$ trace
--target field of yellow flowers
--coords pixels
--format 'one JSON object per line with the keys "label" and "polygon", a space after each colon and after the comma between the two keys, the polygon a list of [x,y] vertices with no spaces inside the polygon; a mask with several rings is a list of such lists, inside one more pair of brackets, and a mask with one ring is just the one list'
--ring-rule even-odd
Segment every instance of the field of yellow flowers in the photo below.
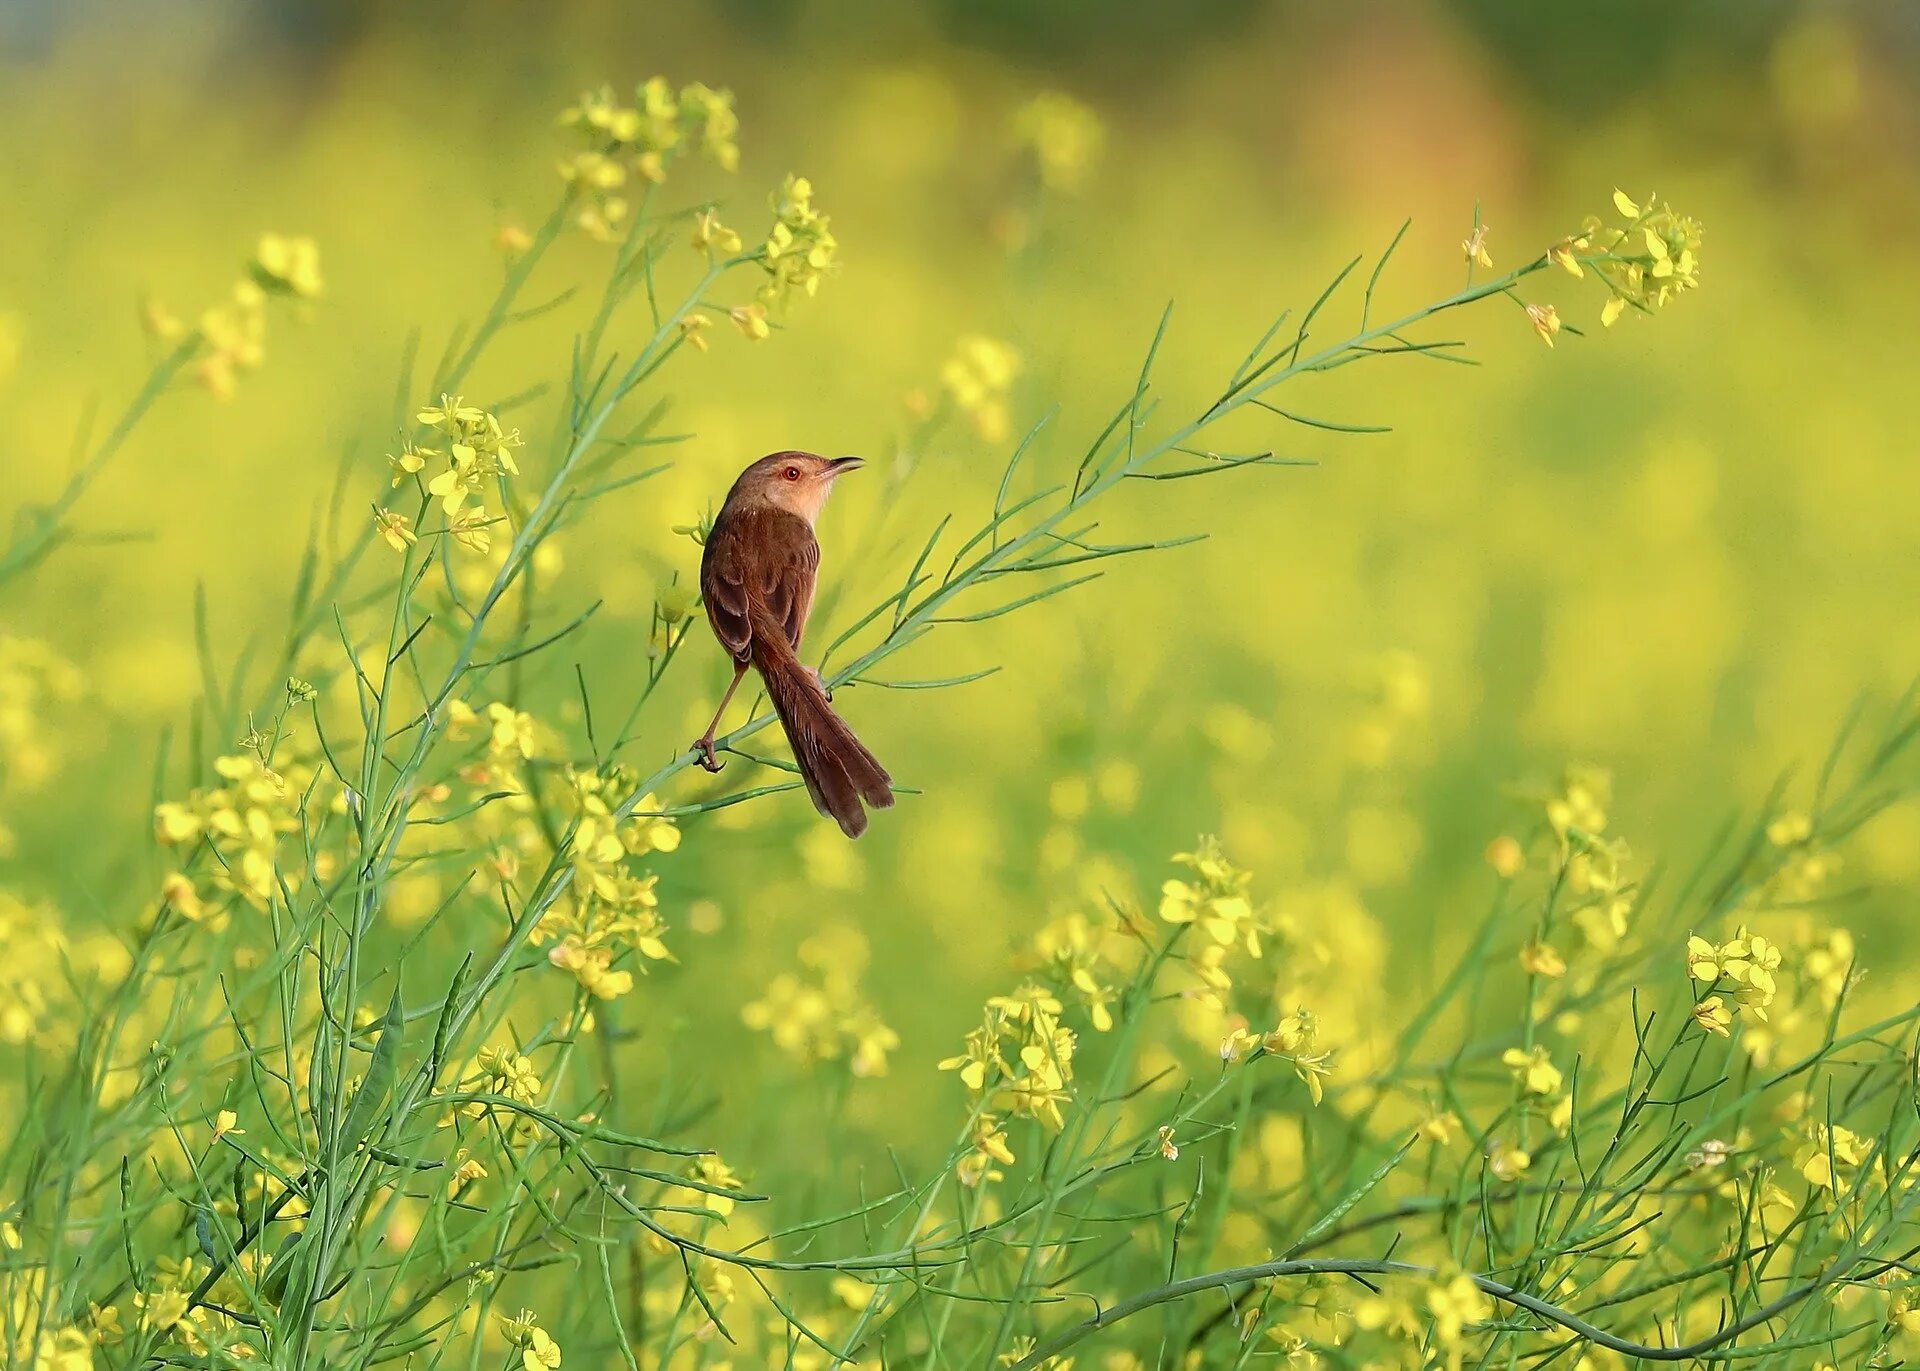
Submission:
{"label": "field of yellow flowers", "polygon": [[[0,28],[9,194],[0,208],[0,1072],[0,1348],[16,1367],[937,1368],[1896,1367],[1920,1340],[1918,983],[1919,491],[1896,406],[1920,253],[1877,227],[1920,208],[1900,174],[1833,165],[1896,95],[1868,37],[1823,10],[1786,16],[1755,63],[1667,93],[1664,120],[1529,104],[1449,7],[1410,5],[1391,26],[1256,19],[1242,42],[1172,51],[1145,93],[1052,78],[951,35],[747,37],[738,20],[563,9],[540,37],[480,6],[459,40],[386,16],[284,82],[232,67],[285,41],[208,10],[135,41],[98,13],[33,44]],[[729,675],[698,602],[700,548],[737,469],[784,447],[866,456],[821,522],[823,577],[805,652],[900,790],[857,845],[814,813],[764,701],[743,689],[709,775],[689,748]],[[1254,101],[1279,63],[1292,86],[1281,110]]]}

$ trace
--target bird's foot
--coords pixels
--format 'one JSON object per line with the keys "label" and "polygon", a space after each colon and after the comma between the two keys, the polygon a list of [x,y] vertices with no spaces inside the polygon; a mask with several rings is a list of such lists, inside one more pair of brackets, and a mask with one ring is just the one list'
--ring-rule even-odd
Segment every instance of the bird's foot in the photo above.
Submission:
{"label": "bird's foot", "polygon": [[698,765],[710,773],[717,774],[723,769],[723,764],[717,758],[715,748],[715,739],[711,733],[696,740],[693,747]]}
{"label": "bird's foot", "polygon": [[834,692],[818,670],[812,667],[806,668],[809,675],[828,701],[832,701]]}

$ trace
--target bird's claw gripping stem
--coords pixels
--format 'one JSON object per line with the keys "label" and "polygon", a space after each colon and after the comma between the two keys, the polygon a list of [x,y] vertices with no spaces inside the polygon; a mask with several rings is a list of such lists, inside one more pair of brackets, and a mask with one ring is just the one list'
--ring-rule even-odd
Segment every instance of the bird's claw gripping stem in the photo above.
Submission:
{"label": "bird's claw gripping stem", "polygon": [[710,733],[694,741],[693,747],[698,765],[710,773],[717,774],[721,772],[723,765],[716,756],[714,736]]}

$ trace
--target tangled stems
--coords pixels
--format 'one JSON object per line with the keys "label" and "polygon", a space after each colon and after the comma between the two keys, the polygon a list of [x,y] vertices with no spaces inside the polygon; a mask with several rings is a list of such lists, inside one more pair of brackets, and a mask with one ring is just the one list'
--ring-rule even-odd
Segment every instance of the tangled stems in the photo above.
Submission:
{"label": "tangled stems", "polygon": [[[1030,432],[1011,456],[990,518],[963,543],[941,580],[917,600],[911,597],[934,578],[925,568],[946,526],[936,528],[901,589],[872,607],[830,645],[822,662],[890,610],[895,616],[880,640],[848,663],[822,675],[834,687],[860,682],[870,670],[941,624],[979,622],[1007,614],[1095,579],[1100,573],[1082,574],[997,606],[960,615],[941,615],[955,600],[998,576],[1037,573],[1107,558],[1161,550],[1191,539],[1102,546],[1081,542],[1089,529],[1060,530],[1126,481],[1180,479],[1221,474],[1247,465],[1294,465],[1265,452],[1236,458],[1198,452],[1202,465],[1171,471],[1149,470],[1156,460],[1183,451],[1212,424],[1247,406],[1266,408],[1261,398],[1298,375],[1332,370],[1369,357],[1404,353],[1436,355],[1459,344],[1409,342],[1401,335],[1422,321],[1492,296],[1508,294],[1517,282],[1549,265],[1545,257],[1493,279],[1464,289],[1385,324],[1367,327],[1339,342],[1302,356],[1312,323],[1359,261],[1350,262],[1308,311],[1294,339],[1263,358],[1261,354],[1287,317],[1283,312],[1206,411],[1148,445],[1135,442],[1150,407],[1145,407],[1153,367],[1171,315],[1171,305],[1162,317],[1132,396],[1087,449],[1070,487],[1055,485],[1010,506],[1004,504],[1012,477],[1046,421]],[[644,779],[617,811],[621,818],[634,813],[642,798],[697,763],[700,754],[689,747]],[[767,711],[719,738],[717,748],[725,752],[766,728],[775,717]],[[1014,519],[1065,489],[1068,497],[1025,528],[1000,541]],[[1365,293],[1368,308],[1381,272],[1377,267]],[[1328,424],[1283,416],[1322,429]],[[967,678],[923,686],[956,684]]]}
{"label": "tangled stems", "polygon": [[[722,1312],[693,1274],[697,1262],[748,1272],[796,1335],[841,1358],[898,1328],[876,1295],[846,1335],[811,1330],[767,1282],[786,1273],[856,1274],[942,1304],[934,1355],[953,1310],[975,1300],[996,1306],[983,1353],[998,1357],[1029,1315],[1082,1268],[1057,1275],[1087,1220],[1066,1204],[1154,1158],[1148,1134],[1116,1147],[1088,1108],[1055,1141],[1037,1185],[995,1219],[963,1200],[959,1222],[923,1231],[953,1183],[953,1158],[923,1187],[898,1191],[906,1233],[846,1256],[809,1258],[787,1240],[860,1218],[877,1204],[729,1248],[673,1220],[716,1218],[705,1198],[681,1205],[630,1187],[635,1181],[715,1197],[731,1189],[634,1161],[630,1150],[690,1156],[701,1151],[567,1119],[561,1087],[594,1005],[584,993],[533,1035],[544,1081],[517,1097],[459,1082],[458,1061],[503,1024],[508,981],[546,960],[528,951],[529,937],[575,883],[580,819],[560,820],[535,792],[542,868],[501,880],[497,922],[426,1003],[407,1003],[399,985],[408,956],[374,961],[374,937],[394,883],[419,856],[402,839],[455,816],[418,815],[455,702],[501,668],[535,658],[587,621],[591,608],[553,633],[533,624],[533,555],[570,517],[631,477],[603,479],[595,454],[638,445],[613,433],[616,416],[675,353],[716,280],[752,256],[714,257],[678,307],[661,310],[651,272],[661,230],[641,213],[618,256],[599,309],[575,345],[553,470],[528,503],[501,489],[513,529],[502,563],[470,605],[450,570],[447,529],[405,546],[371,634],[347,626],[375,600],[347,601],[347,585],[371,532],[313,590],[304,577],[286,657],[331,616],[354,684],[359,736],[350,752],[311,715],[324,759],[345,791],[338,810],[307,794],[297,808],[308,868],[293,886],[277,866],[266,907],[276,942],[265,968],[239,978],[240,997],[278,989],[286,1071],[272,1071],[250,1044],[211,1065],[250,1061],[268,1125],[295,1160],[271,1162],[215,1131],[212,1154],[173,1197],[193,1213],[212,1271],[173,1294],[261,1330],[270,1353],[294,1366],[332,1360],[352,1344],[357,1365],[426,1345],[413,1317],[463,1279],[529,1268],[528,1245],[594,1247],[606,1310],[624,1345],[640,1303],[623,1320],[610,1270],[608,1222],[673,1251],[689,1281],[667,1341],[695,1303],[726,1336]],[[1357,333],[1309,352],[1312,328],[1352,264],[1316,302],[1291,340],[1274,347],[1281,316],[1208,406],[1162,436],[1148,437],[1153,370],[1170,319],[1164,315],[1132,392],[1068,474],[1035,494],[1012,494],[1043,425],[1013,451],[985,521],[954,549],[935,528],[906,578],[829,646],[830,681],[930,688],[958,682],[881,682],[878,665],[941,625],[996,619],[1094,579],[1082,564],[1175,546],[1184,538],[1111,545],[1091,542],[1093,506],[1129,480],[1185,479],[1280,462],[1267,451],[1229,458],[1196,447],[1210,426],[1249,406],[1327,432],[1370,431],[1289,414],[1270,403],[1275,387],[1299,376],[1399,352],[1440,357],[1458,344],[1413,342],[1406,331],[1439,314],[1511,289],[1541,261],[1375,327],[1366,318],[1389,248],[1368,282]],[[494,1198],[461,1217],[460,1240],[492,1247],[490,1261],[458,1263],[447,1246],[419,1296],[411,1263],[434,1260],[426,1241],[383,1263],[376,1243],[405,1201],[425,1200],[437,1223],[453,1202],[443,1177],[421,1185],[416,1174],[451,1165],[427,1153],[460,1146],[472,1132],[496,1142]],[[496,331],[534,313],[514,303],[566,213],[564,204],[515,265],[471,341],[450,346],[435,388],[457,386]],[[1227,1076],[1173,1110],[1190,1146],[1248,1120],[1252,1082]],[[90,1274],[119,1265],[97,1239],[59,1286],[44,1285],[39,1330],[76,1322]],[[1104,1105],[1123,1081],[1168,940],[1134,983],[1099,1094]],[[630,360],[600,357],[615,308],[645,281],[652,329]],[[623,749],[690,627],[673,626],[611,748],[587,736],[596,764]],[[646,797],[692,763],[687,750],[617,800],[615,820],[655,810]],[[257,1175],[262,1201],[241,1200],[238,1235],[219,1228],[220,1179],[231,1163],[235,1187]],[[972,1293],[995,1251],[1023,1248],[1011,1293]],[[1029,593],[1009,592],[979,605],[961,598],[1005,576],[1064,573]],[[296,1195],[307,1208],[304,1235],[267,1254],[267,1235]],[[356,1023],[364,993],[386,981],[393,991],[384,1020]],[[663,811],[693,814],[792,787],[776,784]],[[451,609],[424,610],[419,592],[436,569],[445,577]],[[485,1320],[495,1297],[490,1281],[474,1279],[461,1307]],[[1235,1125],[1202,1114],[1231,1088],[1240,1102]],[[1193,1239],[1203,1262],[1219,1233],[1219,1207]],[[770,721],[760,715],[724,740],[737,747]],[[127,1281],[150,1284],[128,1241]],[[421,647],[437,614],[444,656]],[[428,922],[470,894],[467,875]],[[213,1305],[223,1277],[246,1297]],[[493,636],[518,592],[518,623]],[[312,1073],[297,1085],[296,1038]],[[162,1345],[165,1329],[141,1334],[143,1348]],[[54,1251],[68,1238],[64,1196]],[[225,860],[206,844],[189,861]],[[611,1107],[611,1085],[586,1108]],[[420,490],[416,525],[433,506]],[[182,1042],[212,1040],[197,1025]],[[266,1199],[269,1175],[286,1189]]]}
{"label": "tangled stems", "polygon": [[[1258,357],[1280,325],[1271,328],[1216,401],[1201,415],[1152,444],[1135,445],[1155,358],[1167,324],[1164,316],[1132,397],[1083,457],[1067,500],[1002,542],[1009,521],[1058,488],[1002,509],[960,549],[940,584],[915,601],[910,597],[927,582],[917,567],[905,587],[869,612],[841,641],[891,608],[899,611],[882,640],[829,678],[837,685],[852,681],[942,622],[969,622],[1005,614],[1092,578],[1084,575],[984,611],[947,619],[940,615],[957,597],[998,575],[1049,570],[1067,560],[1075,562],[1151,550],[1165,543],[1096,548],[1079,542],[1085,531],[1059,531],[1124,480],[1214,473],[1268,460],[1267,454],[1174,473],[1148,471],[1149,464],[1189,443],[1211,424],[1305,372],[1328,370],[1379,352],[1428,351],[1446,345],[1407,343],[1403,331],[1425,319],[1509,289],[1515,281],[1546,264],[1543,260],[1302,357],[1311,324],[1334,291],[1331,285],[1307,316],[1290,345]],[[415,782],[439,733],[439,710],[476,671],[477,647],[495,609],[574,498],[570,482],[615,412],[680,344],[680,324],[722,272],[748,259],[745,255],[712,264],[679,306],[657,322],[653,335],[609,387],[576,379],[576,422],[567,448],[529,514],[517,527],[506,557],[472,615],[452,661],[410,725],[415,735],[409,754],[396,762],[385,758],[389,690],[372,688],[348,638],[342,640],[361,686],[364,747],[351,785],[357,846],[363,857],[355,870],[354,915],[332,974],[335,1003],[357,1003],[361,942],[404,833]],[[458,999],[448,996],[446,1035],[457,1038],[507,972],[525,936],[564,893],[571,879],[571,829],[562,836],[498,953]],[[319,1113],[325,1163],[318,1213],[319,1259],[310,1270],[308,1293],[324,1287],[338,1219],[367,1184],[365,1173],[345,1197],[335,1195],[346,1100],[335,1088]],[[390,671],[418,635],[407,606],[433,555],[403,565],[389,626],[386,668]],[[616,820],[630,816],[647,795],[695,761],[690,748],[639,785],[615,811]],[[396,1096],[390,1118],[405,1116],[428,1087],[438,1063],[427,1060]],[[337,1080],[344,1078],[348,1037],[321,1018],[315,1058],[331,1053]],[[764,714],[726,736],[729,748],[766,726],[772,717]],[[625,257],[607,286],[610,302],[621,292]],[[496,323],[508,316],[498,303],[488,318]],[[1008,465],[1008,481],[1026,447],[1024,443]],[[961,559],[984,543],[988,545],[963,566]],[[394,778],[383,786],[379,778],[390,767]]]}
{"label": "tangled stems", "polygon": [[[1167,1283],[1137,1294],[1046,1340],[1012,1366],[1010,1371],[1036,1371],[1083,1339],[1147,1309],[1203,1291],[1287,1277],[1326,1275],[1357,1277],[1387,1275],[1431,1279],[1441,1273],[1437,1267],[1382,1259],[1313,1258],[1278,1260],[1222,1270]],[[1828,1287],[1852,1278],[1848,1273],[1868,1258],[1857,1256],[1835,1263],[1815,1279],[1797,1287],[1711,1335],[1683,1345],[1657,1346],[1619,1337],[1550,1302],[1488,1277],[1469,1273],[1467,1279],[1484,1294],[1534,1314],[1577,1335],[1580,1339],[1623,1355],[1656,1362],[1679,1362],[1700,1358],[1730,1344],[1745,1333],[1766,1324]],[[1768,1352],[1830,1343],[1836,1335],[1825,1334],[1798,1342],[1770,1343]],[[1875,1275],[1897,1267],[1897,1263],[1878,1262]],[[1853,1333],[1872,1325],[1862,1323]]]}
{"label": "tangled stems", "polygon": [[[1200,467],[1153,471],[1153,463],[1193,442],[1208,426],[1247,406],[1268,407],[1262,398],[1293,377],[1388,353],[1437,353],[1454,344],[1409,342],[1404,331],[1427,319],[1499,293],[1546,264],[1544,259],[1313,352],[1304,352],[1312,324],[1355,264],[1349,265],[1308,312],[1291,342],[1263,355],[1286,316],[1275,322],[1207,410],[1155,441],[1141,442],[1153,366],[1169,320],[1164,314],[1131,397],[1084,453],[1069,488],[1055,486],[1008,506],[1005,494],[1037,428],[1010,459],[991,518],[959,548],[938,584],[924,568],[940,540],[937,529],[901,590],[881,601],[833,644],[828,656],[890,610],[893,618],[879,641],[828,677],[835,686],[852,682],[941,623],[975,622],[1012,612],[1094,578],[1087,573],[983,610],[949,615],[956,599],[1001,575],[1033,573],[1171,546],[1169,541],[1103,547],[1086,543],[1078,518],[1127,479],[1185,479],[1273,461],[1269,453],[1230,459],[1199,452]],[[361,685],[364,746],[351,785],[359,862],[353,875],[353,913],[331,976],[330,1002],[357,1004],[361,943],[407,826],[414,787],[440,730],[439,711],[453,693],[502,659],[477,663],[478,645],[494,611],[576,498],[570,484],[613,414],[679,345],[681,323],[720,274],[747,258],[716,261],[678,307],[655,321],[655,333],[610,385],[576,365],[569,444],[532,509],[518,524],[504,561],[473,612],[453,659],[407,728],[415,733],[407,756],[387,760],[388,688],[372,689],[343,630],[342,639]],[[317,1251],[294,1307],[309,1327],[346,1219],[372,1184],[373,1157],[361,1165],[351,1183],[341,1177],[348,1098],[335,1086],[317,1113],[324,1161],[315,1217]],[[571,827],[559,835],[546,866],[495,955],[469,986],[451,985],[442,1006],[443,1036],[456,1041],[514,965],[516,951],[573,880]],[[616,1206],[683,1252],[751,1268],[848,1270],[922,1264],[933,1254],[917,1247],[889,1257],[787,1264],[726,1253],[673,1234],[616,1193]],[[434,554],[428,549],[417,565],[410,555],[399,576],[386,649],[387,672],[407,653],[420,630],[410,622],[410,600]],[[376,1143],[420,1105],[441,1067],[436,1053],[396,1088]],[[632,815],[648,795],[693,763],[689,748],[638,785],[615,810],[616,821]],[[344,1080],[350,1035],[320,1018],[314,1058],[333,1061],[332,1081]],[[630,257],[623,252],[593,333],[596,341],[628,273]],[[765,714],[728,734],[722,745],[732,748],[771,722]],[[1014,521],[1065,489],[1066,497],[1022,528]],[[1021,1308],[1018,1298],[1005,1310],[998,1342],[1004,1342]],[[1367,286],[1363,317],[1391,246]],[[1047,1198],[1040,1222],[1050,1221],[1057,1191]],[[489,321],[508,317],[497,304]]]}

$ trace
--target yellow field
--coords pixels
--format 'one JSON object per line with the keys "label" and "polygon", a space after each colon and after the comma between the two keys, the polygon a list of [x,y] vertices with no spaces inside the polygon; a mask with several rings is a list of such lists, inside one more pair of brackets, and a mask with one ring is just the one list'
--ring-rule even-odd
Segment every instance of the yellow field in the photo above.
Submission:
{"label": "yellow field", "polygon": [[[1070,1366],[1628,1366],[1657,1346],[1775,1367],[1896,1365],[1917,1332],[1914,1059],[1920,809],[1909,796],[1920,654],[1920,489],[1901,402],[1920,278],[1903,75],[1873,12],[1742,20],[1724,52],[1687,24],[1639,49],[1569,27],[1549,57],[1529,20],[1434,2],[1352,20],[1255,7],[1169,22],[1126,6],[1004,21],[935,10],[460,15],[90,7],[0,29],[0,850],[0,1340],[15,1366]],[[687,753],[729,674],[697,604],[700,539],[738,469],[779,448],[865,456],[820,521],[821,591],[805,650],[902,792],[856,845],[814,813],[750,687],[717,778]]]}

